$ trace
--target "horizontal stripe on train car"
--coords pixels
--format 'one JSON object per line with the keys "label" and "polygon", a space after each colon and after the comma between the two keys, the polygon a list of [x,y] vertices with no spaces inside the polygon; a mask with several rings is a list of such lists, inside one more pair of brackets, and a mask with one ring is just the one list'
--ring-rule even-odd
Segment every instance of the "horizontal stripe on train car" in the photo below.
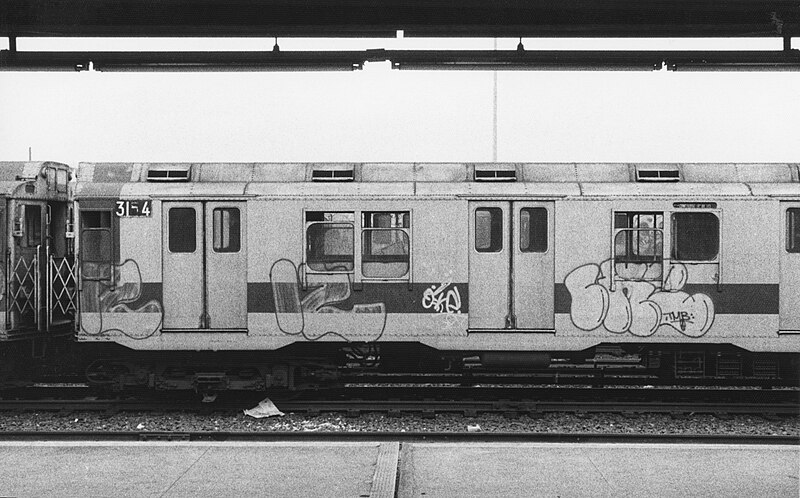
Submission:
{"label": "horizontal stripe on train car", "polygon": [[[374,311],[382,305],[387,313],[409,313],[468,312],[468,287],[465,282],[446,285],[417,283],[410,285],[405,282],[363,283],[362,290],[352,290],[347,283],[327,284],[327,286],[309,286],[308,291],[302,291],[292,284],[277,284],[282,311],[287,312],[297,311],[301,308],[313,312],[326,307],[367,312]],[[100,307],[104,311],[125,312],[146,311],[153,301],[163,304],[163,283],[142,283],[136,301],[124,300],[124,294],[137,294],[124,286],[118,286],[116,291],[108,293],[103,290],[98,292],[96,282],[85,281],[81,299],[83,312],[98,312]],[[276,313],[274,286],[267,282],[248,282],[247,313]],[[102,293],[103,299],[90,298]]]}
{"label": "horizontal stripe on train car", "polygon": [[308,312],[314,312],[332,307],[344,310],[364,311],[368,312],[382,305],[387,313],[411,313],[468,312],[468,285],[464,283],[414,283],[410,285],[406,282],[363,282],[359,291],[354,283],[350,289],[347,282],[314,286],[310,284],[307,291],[298,290],[296,283],[274,284],[266,282],[248,282],[248,313],[276,313],[276,302],[280,312],[296,312],[302,309]]}
{"label": "horizontal stripe on train car", "polygon": [[[718,289],[716,284],[686,284],[681,291],[691,295],[699,293],[708,296],[714,304],[715,314],[779,314],[779,284],[722,284]],[[569,314],[572,301],[572,296],[563,283],[557,283],[555,287],[555,301],[554,305],[555,313]]]}
{"label": "horizontal stripe on train car", "polygon": [[[469,311],[468,286],[465,282],[452,284],[438,293],[434,293],[442,284],[420,283],[412,284],[410,291],[406,282],[378,283],[363,283],[363,290],[350,292],[349,298],[333,305],[342,309],[351,309],[354,304],[366,305],[384,303],[387,313],[435,313],[447,306],[455,307],[453,290],[457,288],[461,314]],[[681,290],[689,294],[701,293],[707,295],[714,302],[715,314],[779,314],[779,284],[723,284],[718,292],[716,284],[688,284]],[[275,301],[271,284],[266,282],[248,282],[248,313],[266,313],[275,312]],[[163,302],[162,282],[142,283],[140,296],[134,302],[105,302],[104,311],[110,310],[108,304],[116,305],[122,304],[131,311],[137,310],[153,301]],[[554,290],[554,312],[569,314],[572,300],[571,296],[564,283],[556,283]],[[98,312],[98,301],[89,298],[89,289],[85,281],[82,296],[82,308],[84,312]],[[300,291],[298,296],[301,302],[316,288],[311,287],[305,292]],[[294,305],[286,301],[284,310],[289,311]],[[427,289],[433,299],[429,298],[423,303]],[[293,291],[289,289],[289,293],[284,295],[284,300],[292,296]],[[327,294],[330,299],[337,298],[329,290]],[[4,299],[0,304],[2,311],[6,304]]]}

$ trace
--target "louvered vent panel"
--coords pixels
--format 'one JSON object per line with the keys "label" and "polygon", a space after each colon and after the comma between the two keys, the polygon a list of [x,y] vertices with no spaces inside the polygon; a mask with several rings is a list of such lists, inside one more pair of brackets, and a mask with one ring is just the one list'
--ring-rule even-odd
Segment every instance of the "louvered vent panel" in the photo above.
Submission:
{"label": "louvered vent panel", "polygon": [[513,182],[517,180],[516,171],[514,170],[498,170],[480,169],[476,169],[474,175],[474,181],[506,181]]}
{"label": "louvered vent panel", "polygon": [[636,179],[640,182],[676,182],[680,181],[680,171],[676,169],[637,169],[636,174]]}
{"label": "louvered vent panel", "polygon": [[340,182],[354,181],[354,170],[352,169],[343,170],[337,169],[338,170],[328,169],[315,169],[312,173],[312,181],[319,181],[323,182],[327,181]]}
{"label": "louvered vent panel", "polygon": [[176,166],[174,167],[152,167],[148,170],[147,177],[147,181],[166,182],[188,182],[191,178],[191,166]]}

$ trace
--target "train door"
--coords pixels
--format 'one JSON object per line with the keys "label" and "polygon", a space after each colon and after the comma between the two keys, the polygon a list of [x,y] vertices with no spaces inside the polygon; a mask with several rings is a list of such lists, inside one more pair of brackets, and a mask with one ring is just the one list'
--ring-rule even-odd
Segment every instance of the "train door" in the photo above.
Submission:
{"label": "train door", "polygon": [[781,215],[781,231],[780,257],[779,262],[780,266],[779,299],[779,329],[785,331],[800,331],[800,202],[782,202],[780,211]]}
{"label": "train door", "polygon": [[45,330],[45,317],[46,310],[42,303],[43,292],[46,282],[46,268],[45,245],[47,241],[47,227],[46,206],[44,202],[29,201],[21,202],[17,201],[13,226],[14,243],[13,258],[9,266],[9,303],[11,314],[11,329],[32,329]]}
{"label": "train door", "polygon": [[494,202],[474,201],[469,203],[470,222],[469,281],[469,329],[503,329],[510,326],[509,306],[510,284],[510,250],[508,242],[510,220],[509,216],[510,202]]}
{"label": "train door", "polygon": [[246,282],[245,211],[243,202],[196,202],[164,202],[162,215],[165,238],[163,250],[163,269],[164,329],[246,329]]}
{"label": "train door", "polygon": [[536,201],[493,202],[475,201],[470,203],[470,237],[471,249],[469,255],[469,328],[492,330],[507,329],[550,330],[554,329],[554,296],[553,203]]}
{"label": "train door", "polygon": [[247,317],[247,263],[245,247],[246,210],[244,202],[207,202],[205,208],[205,235],[207,311],[208,327],[214,329],[245,329]]}
{"label": "train door", "polygon": [[162,211],[164,240],[163,247],[163,281],[164,329],[194,329],[204,328],[203,261],[203,207],[201,202],[164,202]]}
{"label": "train door", "polygon": [[512,251],[511,272],[513,280],[513,301],[512,316],[516,317],[516,329],[554,330],[554,291],[553,202],[512,202],[514,220],[512,225],[516,234],[512,236]]}

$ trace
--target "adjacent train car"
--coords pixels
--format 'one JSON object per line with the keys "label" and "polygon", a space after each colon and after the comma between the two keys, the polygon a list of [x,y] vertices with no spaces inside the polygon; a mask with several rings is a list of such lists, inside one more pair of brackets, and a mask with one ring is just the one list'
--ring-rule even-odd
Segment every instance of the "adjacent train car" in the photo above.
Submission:
{"label": "adjacent train car", "polygon": [[0,257],[3,287],[0,291],[0,317],[3,325],[0,329],[0,341],[6,342],[45,338],[72,333],[76,304],[76,292],[72,238],[74,234],[70,169],[67,165],[53,162],[0,162]]}
{"label": "adjacent train car", "polygon": [[610,362],[676,375],[723,377],[796,377],[800,347],[800,175],[798,164],[336,164],[82,163],[78,172],[80,308],[76,337],[82,343],[112,343],[124,347],[125,359],[99,363],[89,373],[115,382],[168,388],[200,383],[223,388],[252,388],[292,384],[293,367],[305,361],[334,369],[353,363],[395,369],[530,368]]}

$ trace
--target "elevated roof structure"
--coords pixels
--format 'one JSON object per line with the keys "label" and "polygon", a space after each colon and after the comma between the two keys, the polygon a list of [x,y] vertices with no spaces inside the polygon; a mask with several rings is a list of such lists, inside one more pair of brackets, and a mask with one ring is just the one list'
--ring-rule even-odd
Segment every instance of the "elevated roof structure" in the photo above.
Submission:
{"label": "elevated roof structure", "polygon": [[160,0],[156,2],[143,0],[6,0],[0,4],[0,36],[95,36],[288,37],[394,37],[399,30],[412,37],[768,37],[796,36],[800,30],[800,3],[794,0],[370,0]]}
{"label": "elevated roof structure", "polygon": [[[366,61],[390,60],[395,69],[513,69],[532,70],[563,69],[646,70],[661,69],[664,64],[671,70],[800,70],[800,50],[792,50],[791,39],[800,33],[800,3],[796,0],[310,0],[64,0],[6,0],[0,3],[0,36],[9,38],[9,50],[0,51],[0,70],[86,70],[92,67],[101,71],[166,71],[347,70],[360,69]],[[275,52],[17,52],[17,37],[255,37],[259,38],[300,37],[394,38],[402,33],[402,37],[621,38],[722,38],[739,37],[783,39],[783,50],[763,52],[732,51],[718,54],[706,52],[526,51],[520,41],[520,50],[431,51],[375,50],[344,52],[313,51]]]}

